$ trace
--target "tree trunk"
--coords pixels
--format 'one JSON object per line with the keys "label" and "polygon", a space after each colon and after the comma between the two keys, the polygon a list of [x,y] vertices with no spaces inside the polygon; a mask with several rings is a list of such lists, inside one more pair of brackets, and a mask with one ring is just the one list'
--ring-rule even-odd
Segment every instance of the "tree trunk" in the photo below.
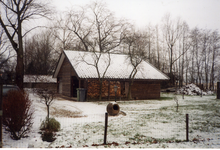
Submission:
{"label": "tree trunk", "polygon": [[171,78],[170,82],[171,80],[171,85],[174,85],[174,76],[172,71],[173,67],[173,61],[172,63],[173,55],[173,45],[171,45],[170,48],[170,80]]}
{"label": "tree trunk", "polygon": [[157,44],[157,66],[160,71],[160,58],[159,45],[159,39],[158,26],[156,28]]}
{"label": "tree trunk", "polygon": [[51,106],[47,105],[47,121],[49,121],[49,107]]}
{"label": "tree trunk", "polygon": [[129,81],[129,85],[128,89],[129,87],[128,92],[127,99],[130,100],[132,99],[131,91],[132,81]]}
{"label": "tree trunk", "polygon": [[191,63],[192,61],[192,65],[191,68],[192,66],[191,71],[191,83],[194,83],[194,69],[193,71],[194,65],[194,48],[193,46],[193,50],[191,58],[192,58]]}
{"label": "tree trunk", "polygon": [[211,73],[210,78],[210,89],[214,90],[214,76],[215,68],[214,70],[215,60],[215,48],[213,48],[212,61]]}
{"label": "tree trunk", "polygon": [[188,83],[188,67],[189,69],[188,56],[186,52],[186,58],[185,59],[187,64],[186,65],[186,69],[185,80],[187,86]]}
{"label": "tree trunk", "polygon": [[184,42],[183,40],[183,44],[182,53],[183,51],[182,61],[181,74],[182,72],[181,79],[181,88],[183,85],[184,76],[183,78],[184,71],[184,67],[185,63],[184,57],[185,53],[184,54],[185,48],[185,43],[184,45],[185,40],[184,39],[186,37],[183,37]]}
{"label": "tree trunk", "polygon": [[103,100],[102,99],[102,89],[103,85],[102,82],[103,84],[103,79],[101,79],[100,82],[100,86],[99,97],[99,101]]}
{"label": "tree trunk", "polygon": [[20,18],[20,14],[18,12],[18,37],[19,47],[17,51],[17,59],[16,74],[16,83],[19,88],[23,90],[23,81],[24,71],[23,56],[23,47],[22,32],[22,27]]}

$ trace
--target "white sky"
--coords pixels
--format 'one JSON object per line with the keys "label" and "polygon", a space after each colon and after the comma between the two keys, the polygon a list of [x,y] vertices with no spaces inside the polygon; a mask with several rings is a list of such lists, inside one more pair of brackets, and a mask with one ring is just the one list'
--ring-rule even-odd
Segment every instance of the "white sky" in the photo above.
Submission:
{"label": "white sky", "polygon": [[[107,3],[107,8],[114,12],[116,16],[120,18],[122,17],[128,19],[138,27],[143,28],[150,23],[153,25],[160,24],[162,18],[165,14],[169,12],[172,18],[180,17],[188,23],[190,28],[198,27],[200,28],[216,30],[217,28],[220,32],[220,0],[102,0]],[[52,0],[54,5],[58,10],[63,11],[70,9],[72,6],[76,5],[83,6],[93,1],[91,0]]]}

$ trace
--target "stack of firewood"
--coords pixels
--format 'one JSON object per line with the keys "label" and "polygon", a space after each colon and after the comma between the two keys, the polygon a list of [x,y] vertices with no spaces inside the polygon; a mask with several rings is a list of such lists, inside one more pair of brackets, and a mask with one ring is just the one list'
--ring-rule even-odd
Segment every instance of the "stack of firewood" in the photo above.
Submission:
{"label": "stack of firewood", "polygon": [[90,98],[97,98],[99,95],[99,81],[97,80],[88,80],[87,97],[88,96]]}
{"label": "stack of firewood", "polygon": [[[121,94],[121,86],[119,81],[110,81],[110,82],[106,80],[104,80],[102,84],[102,97],[106,97],[110,96],[111,97],[115,96],[114,87],[115,85],[119,87],[118,88],[116,95],[117,93],[117,96],[120,96]],[[100,82],[97,80],[90,80],[88,81],[87,96],[91,98],[95,98],[99,97],[100,87]]]}

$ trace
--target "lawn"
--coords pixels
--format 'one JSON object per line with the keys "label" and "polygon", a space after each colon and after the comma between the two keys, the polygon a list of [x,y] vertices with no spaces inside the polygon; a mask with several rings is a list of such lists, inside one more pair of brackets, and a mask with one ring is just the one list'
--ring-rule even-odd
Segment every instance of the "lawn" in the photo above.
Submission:
{"label": "lawn", "polygon": [[[30,97],[33,101],[35,112],[34,126],[28,138],[24,138],[19,141],[12,140],[6,132],[3,132],[3,147],[33,147],[37,148],[44,147],[51,147],[55,148],[65,147],[84,148],[82,147],[97,148],[220,148],[220,104],[220,100],[216,100],[216,96],[185,96],[183,100],[181,95],[177,95],[177,97],[179,104],[178,112],[176,112],[176,104],[173,99],[174,95],[170,94],[162,93],[161,95],[162,99],[155,100],[118,101],[120,108],[124,113],[117,116],[109,116],[108,125],[107,145],[103,145],[104,133],[104,126],[106,107],[109,102],[75,102],[61,99],[57,99],[52,106],[51,111],[51,116],[56,118],[61,124],[61,130],[57,133],[55,141],[51,143],[42,141],[39,133],[39,127],[41,122],[46,116],[46,109],[44,105],[40,103],[38,97],[35,95],[31,94]],[[186,114],[189,114],[189,142],[186,141]]]}

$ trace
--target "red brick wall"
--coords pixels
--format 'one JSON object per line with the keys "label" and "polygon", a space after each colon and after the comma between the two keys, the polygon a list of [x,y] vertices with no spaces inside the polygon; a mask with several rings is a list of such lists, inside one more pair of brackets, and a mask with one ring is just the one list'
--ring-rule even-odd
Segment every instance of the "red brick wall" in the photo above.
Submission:
{"label": "red brick wall", "polygon": [[[160,98],[160,82],[156,82],[138,81],[134,81],[134,82],[131,89],[132,97],[134,99],[156,99]],[[108,95],[110,98],[114,98],[115,95],[114,90],[114,86],[116,85],[119,87],[117,93],[117,97],[126,98],[126,91],[125,93],[127,87],[125,86],[126,82],[122,81],[110,81],[104,80],[106,81],[103,81],[102,93],[102,97],[104,98],[108,98]],[[90,99],[97,99],[99,96],[99,81],[97,80],[88,80],[87,87],[87,98]],[[110,86],[109,84],[110,82]]]}
{"label": "red brick wall", "polygon": [[131,92],[132,94],[132,98],[137,99],[156,99],[160,98],[160,82],[150,82],[144,81],[146,82],[141,81],[137,81],[133,83]]}

